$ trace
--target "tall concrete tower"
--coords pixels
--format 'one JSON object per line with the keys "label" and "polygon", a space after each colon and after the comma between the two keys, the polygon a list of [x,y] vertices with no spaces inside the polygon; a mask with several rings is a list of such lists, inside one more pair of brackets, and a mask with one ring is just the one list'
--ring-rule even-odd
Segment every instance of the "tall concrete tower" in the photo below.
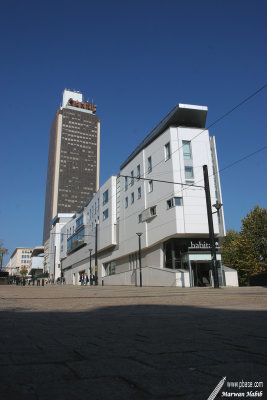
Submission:
{"label": "tall concrete tower", "polygon": [[90,103],[83,101],[82,93],[65,89],[63,93],[62,107],[56,113],[50,129],[50,136],[46,188],[45,211],[44,217],[43,240],[44,244],[49,240],[50,222],[58,213],[75,213],[80,209],[99,188],[100,145],[100,121],[96,114],[96,106]]}

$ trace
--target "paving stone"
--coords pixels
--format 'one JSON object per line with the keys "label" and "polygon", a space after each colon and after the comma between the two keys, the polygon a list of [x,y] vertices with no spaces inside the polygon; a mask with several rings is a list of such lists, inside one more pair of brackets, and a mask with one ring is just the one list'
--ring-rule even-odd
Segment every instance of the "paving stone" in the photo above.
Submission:
{"label": "paving stone", "polygon": [[90,288],[53,286],[43,288],[1,287],[0,312],[1,333],[0,342],[0,357],[1,371],[0,398],[4,400],[57,400],[104,399],[172,400],[176,399],[201,400],[207,399],[222,377],[226,376],[231,381],[242,380],[255,381],[264,380],[267,375],[267,321],[266,317],[267,301],[267,289],[255,288],[221,289],[217,291],[199,288],[188,289],[164,288],[136,288],[108,287]]}

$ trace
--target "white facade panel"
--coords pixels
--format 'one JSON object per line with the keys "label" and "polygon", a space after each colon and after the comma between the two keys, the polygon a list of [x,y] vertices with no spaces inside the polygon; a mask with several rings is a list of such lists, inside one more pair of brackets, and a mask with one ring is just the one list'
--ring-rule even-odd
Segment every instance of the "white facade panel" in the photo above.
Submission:
{"label": "white facade panel", "polygon": [[[205,261],[200,266],[192,265],[190,271],[186,261],[181,261],[189,239],[203,238],[206,242],[209,237],[206,202],[204,187],[203,165],[207,165],[210,177],[209,179],[212,205],[221,199],[218,171],[215,180],[212,174],[217,162],[215,141],[211,141],[207,130],[180,125],[176,126],[171,125],[161,132],[158,126],[132,154],[123,165],[118,176],[113,176],[104,183],[78,216],[67,223],[62,230],[64,241],[61,245],[61,259],[64,273],[69,283],[77,284],[79,274],[88,267],[90,250],[91,249],[93,273],[98,273],[99,280],[104,279],[105,284],[136,284],[137,277],[136,270],[139,264],[138,255],[139,246],[137,233],[141,233],[142,265],[144,269],[144,285],[158,285],[190,286],[189,274],[204,268],[209,261],[207,257],[202,260],[199,253],[199,261]],[[84,235],[78,247],[70,251],[66,244],[76,237],[77,229],[76,223],[83,213]],[[214,213],[213,220],[216,239],[224,232],[224,221],[222,217],[219,225],[218,216]],[[200,118],[201,106],[194,122],[205,119],[205,115]],[[96,231],[97,233],[97,271],[95,265]],[[182,116],[192,116],[195,108],[191,105],[189,113]],[[204,115],[207,111],[205,106],[203,110]],[[164,119],[164,127],[168,122]]]}

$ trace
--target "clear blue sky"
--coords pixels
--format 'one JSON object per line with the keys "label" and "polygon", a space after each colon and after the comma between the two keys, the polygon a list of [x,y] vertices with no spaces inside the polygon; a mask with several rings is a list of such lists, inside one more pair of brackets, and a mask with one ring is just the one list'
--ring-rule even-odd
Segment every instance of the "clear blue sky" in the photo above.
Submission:
{"label": "clear blue sky", "polygon": [[[41,245],[42,238],[49,132],[51,122],[60,103],[64,88],[80,90],[86,99],[93,99],[98,106],[97,113],[101,119],[101,183],[118,171],[121,163],[153,127],[179,102],[209,106],[207,126],[266,82],[267,49],[266,42],[267,1],[197,1],[164,0],[108,1],[97,0],[61,1],[12,0],[1,3],[0,27],[1,43],[1,107],[0,111],[1,155],[0,238],[11,254],[15,247]],[[209,131],[216,136],[219,164],[221,168],[266,144],[266,118],[267,88]],[[226,227],[239,229],[243,217],[257,204],[266,208],[266,168],[267,150],[221,173],[221,179]]]}

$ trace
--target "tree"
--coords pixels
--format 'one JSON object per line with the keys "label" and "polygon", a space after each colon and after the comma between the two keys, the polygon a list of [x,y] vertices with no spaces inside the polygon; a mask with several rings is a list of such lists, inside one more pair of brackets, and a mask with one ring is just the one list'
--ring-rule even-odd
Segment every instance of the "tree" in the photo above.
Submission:
{"label": "tree", "polygon": [[239,243],[239,267],[240,275],[247,283],[249,276],[258,274],[263,272],[267,272],[267,223],[267,210],[256,205],[253,210],[242,220],[242,224]]}
{"label": "tree", "polygon": [[222,246],[222,260],[225,265],[237,269],[239,276],[239,281],[241,285],[247,285],[249,281],[250,276],[262,273],[267,272],[267,211],[265,208],[261,208],[257,205],[247,215],[242,221],[241,232],[236,232],[232,230],[228,231]]}
{"label": "tree", "polygon": [[3,262],[3,258],[5,254],[8,254],[8,250],[4,248],[3,244],[0,240],[0,271],[2,270]]}
{"label": "tree", "polygon": [[238,242],[240,233],[232,229],[228,230],[225,238],[224,239],[222,246],[222,261],[223,265],[225,265],[231,268],[235,268],[238,262]]}
{"label": "tree", "polygon": [[27,269],[24,267],[22,267],[20,271],[20,273],[22,276],[26,276],[28,273]]}

